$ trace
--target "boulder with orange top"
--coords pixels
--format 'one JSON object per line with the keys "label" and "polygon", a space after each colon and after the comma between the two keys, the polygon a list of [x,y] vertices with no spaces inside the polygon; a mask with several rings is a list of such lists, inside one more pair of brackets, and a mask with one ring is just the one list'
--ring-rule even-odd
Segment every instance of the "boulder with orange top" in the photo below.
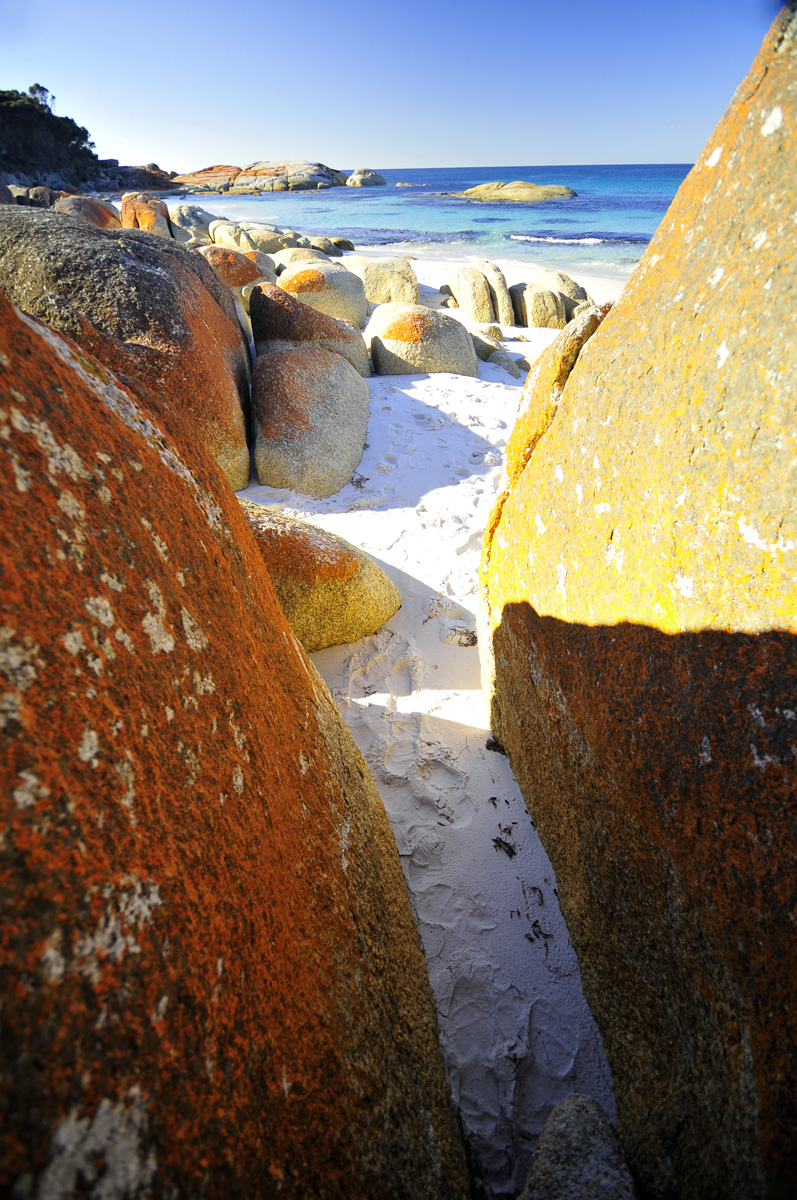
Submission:
{"label": "boulder with orange top", "polygon": [[365,338],[370,342],[374,370],[379,374],[406,374],[448,372],[474,377],[478,375],[478,360],[471,337],[463,325],[455,319],[421,305],[390,303],[377,306],[369,323]]}
{"label": "boulder with orange top", "polygon": [[293,346],[316,345],[340,355],[349,362],[361,376],[367,377],[371,374],[367,349],[362,333],[352,324],[328,316],[313,309],[274,284],[264,283],[255,286],[251,292],[249,309],[252,325],[252,331],[258,356]]}
{"label": "boulder with orange top", "polygon": [[369,773],[329,695],[291,633],[241,509],[216,466],[166,405],[153,398],[147,408],[87,352],[13,309],[0,295],[0,527],[4,535],[0,608],[0,892],[2,896],[3,1036],[0,1040],[0,1191],[5,1196],[171,1196],[467,1200],[469,1190],[462,1146],[446,1087],[430,990],[392,833]]}
{"label": "boulder with orange top", "polygon": [[[196,248],[213,268],[217,275],[232,288],[237,289],[263,278],[263,268],[245,254],[227,247],[212,245],[201,245]],[[271,275],[276,278],[272,270]]]}
{"label": "boulder with orange top", "polygon": [[797,682],[797,491],[793,475],[797,451],[797,194],[793,166],[797,153],[797,14],[792,3],[780,14],[749,74],[682,187],[619,301],[588,340],[565,356],[566,330],[531,379],[518,428],[509,443],[507,476],[487,531],[482,568],[486,626],[479,643],[495,660],[494,721],[556,870],[562,905],[613,1072],[621,1136],[642,1195],[653,1197],[784,1197],[797,1193],[797,941],[795,937]]}
{"label": "boulder with orange top", "polygon": [[281,606],[294,632],[306,651],[310,652],[358,640],[376,633],[401,605],[401,595],[385,573],[370,556],[343,539],[319,527],[241,498],[240,502],[267,567]]}
{"label": "boulder with orange top", "polygon": [[127,193],[122,197],[121,222],[123,228],[140,229],[167,238],[172,238],[172,229],[168,209],[163,201],[147,193]]}
{"label": "boulder with orange top", "polygon": [[288,267],[279,275],[279,284],[284,290],[311,307],[329,316],[348,321],[360,329],[365,327],[368,317],[368,309],[363,282],[359,277],[334,261],[296,262]]}
{"label": "boulder with orange top", "polygon": [[260,483],[279,488],[287,488],[315,498],[324,498],[337,492],[350,481],[362,457],[369,419],[370,391],[368,384],[344,357],[318,345],[302,345],[273,351],[255,359],[252,390],[255,465]]}
{"label": "boulder with orange top", "polygon": [[86,221],[67,221],[61,214],[9,207],[0,214],[0,287],[15,304],[73,337],[107,367],[141,382],[154,393],[164,398],[184,421],[188,434],[197,438],[221,466],[234,489],[245,487],[250,476],[244,417],[249,391],[249,356],[238,324],[232,294],[202,257],[168,239],[157,239],[136,230],[102,230]]}
{"label": "boulder with orange top", "polygon": [[56,212],[78,217],[88,221],[102,229],[117,229],[122,227],[119,211],[110,203],[95,197],[83,196],[63,196],[56,201],[53,207]]}

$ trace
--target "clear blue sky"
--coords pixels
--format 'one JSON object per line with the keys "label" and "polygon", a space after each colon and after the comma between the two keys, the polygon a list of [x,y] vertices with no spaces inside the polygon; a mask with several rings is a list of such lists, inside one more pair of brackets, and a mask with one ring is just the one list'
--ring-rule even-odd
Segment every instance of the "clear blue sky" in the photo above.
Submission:
{"label": "clear blue sky", "polygon": [[0,87],[24,90],[37,81],[56,95],[56,111],[88,127],[101,157],[115,157],[126,163],[158,162],[166,170],[186,171],[214,163],[246,164],[260,159],[305,158],[341,168],[694,161],[749,66],[779,6],[766,0],[673,0],[658,5],[645,0],[338,0],[233,0],[226,5],[201,1],[128,6],[92,0],[0,0]]}

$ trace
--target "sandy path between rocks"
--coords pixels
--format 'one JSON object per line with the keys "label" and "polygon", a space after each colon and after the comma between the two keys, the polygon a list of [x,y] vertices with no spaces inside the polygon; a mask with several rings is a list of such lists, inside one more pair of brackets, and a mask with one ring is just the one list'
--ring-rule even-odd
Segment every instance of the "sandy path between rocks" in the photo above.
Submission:
{"label": "sandy path between rocks", "polygon": [[[524,379],[514,380],[497,366],[480,362],[478,380],[450,375],[372,376],[368,445],[353,483],[329,499],[319,501],[253,484],[241,496],[314,522],[365,549],[378,560],[403,594],[402,608],[375,636],[312,655],[371,769],[390,818],[424,947],[453,1094],[458,1104],[476,1175],[487,1197],[513,1196],[521,1187],[535,1140],[552,1106],[570,1092],[589,1092],[615,1118],[610,1077],[599,1036],[583,996],[577,964],[559,907],[554,875],[504,754],[488,748],[488,705],[481,689],[476,631],[477,573],[483,532],[496,491],[506,439],[512,427]],[[533,360],[556,334],[552,330],[522,330],[528,342],[507,342],[510,352]],[[445,265],[413,263],[422,282],[422,302],[435,302],[430,281],[445,282]],[[598,286],[596,299],[613,298]]]}

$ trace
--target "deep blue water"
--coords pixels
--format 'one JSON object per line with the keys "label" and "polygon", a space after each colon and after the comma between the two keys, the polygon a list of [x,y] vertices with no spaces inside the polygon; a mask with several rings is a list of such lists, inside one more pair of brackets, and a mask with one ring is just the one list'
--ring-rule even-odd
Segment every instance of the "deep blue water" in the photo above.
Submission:
{"label": "deep blue water", "polygon": [[[656,165],[527,166],[381,170],[388,186],[367,189],[342,187],[320,192],[274,193],[258,197],[201,196],[188,198],[223,216],[267,221],[307,233],[343,235],[360,245],[381,245],[406,253],[418,251],[477,258],[511,259],[542,264],[565,270],[580,270],[628,276],[640,257],[691,165],[687,164]],[[457,192],[486,181],[518,179],[567,185],[577,192],[576,198],[533,205],[477,202],[441,193]],[[396,187],[399,181],[413,186]]]}

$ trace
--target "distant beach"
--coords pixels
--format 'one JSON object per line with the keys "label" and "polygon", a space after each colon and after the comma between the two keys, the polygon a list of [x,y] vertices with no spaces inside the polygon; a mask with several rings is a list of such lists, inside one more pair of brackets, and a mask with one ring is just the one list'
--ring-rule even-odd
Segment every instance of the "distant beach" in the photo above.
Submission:
{"label": "distant beach", "polygon": [[[624,281],[630,275],[691,165],[687,164],[641,165],[467,167],[459,168],[380,170],[388,186],[369,188],[335,188],[325,191],[267,193],[259,196],[212,194],[182,195],[179,202],[197,203],[223,217],[263,221],[315,234],[338,234],[349,238],[360,247],[379,247],[386,253],[480,261],[484,259],[551,267],[568,273],[607,276]],[[451,195],[481,183],[516,179],[570,186],[577,194],[575,198],[536,204],[479,203]]]}

